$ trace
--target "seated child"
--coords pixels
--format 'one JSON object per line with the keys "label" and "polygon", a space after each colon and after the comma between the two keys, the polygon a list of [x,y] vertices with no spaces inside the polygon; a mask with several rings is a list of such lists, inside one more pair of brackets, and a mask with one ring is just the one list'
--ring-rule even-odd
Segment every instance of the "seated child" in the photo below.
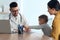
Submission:
{"label": "seated child", "polygon": [[34,29],[42,29],[42,30],[44,34],[44,35],[49,36],[51,36],[51,29],[47,23],[48,21],[48,17],[46,15],[43,15],[39,16],[38,20],[39,18],[39,26],[33,26],[29,28]]}

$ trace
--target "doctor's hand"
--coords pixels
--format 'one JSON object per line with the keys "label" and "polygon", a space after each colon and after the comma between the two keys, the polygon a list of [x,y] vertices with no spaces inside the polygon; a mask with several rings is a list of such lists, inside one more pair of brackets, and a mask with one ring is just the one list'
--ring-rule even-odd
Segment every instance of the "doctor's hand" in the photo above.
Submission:
{"label": "doctor's hand", "polygon": [[14,29],[14,32],[17,33],[18,33],[18,29]]}

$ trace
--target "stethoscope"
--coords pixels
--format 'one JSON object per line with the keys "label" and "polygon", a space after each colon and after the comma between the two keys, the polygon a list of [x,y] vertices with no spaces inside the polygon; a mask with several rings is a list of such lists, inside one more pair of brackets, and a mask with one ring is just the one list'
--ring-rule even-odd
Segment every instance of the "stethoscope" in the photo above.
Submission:
{"label": "stethoscope", "polygon": [[[16,25],[20,25],[18,24],[15,22],[13,22],[15,21],[11,19],[11,12],[9,16],[10,21],[14,23]],[[19,12],[20,18],[20,22],[22,22],[22,16]]]}

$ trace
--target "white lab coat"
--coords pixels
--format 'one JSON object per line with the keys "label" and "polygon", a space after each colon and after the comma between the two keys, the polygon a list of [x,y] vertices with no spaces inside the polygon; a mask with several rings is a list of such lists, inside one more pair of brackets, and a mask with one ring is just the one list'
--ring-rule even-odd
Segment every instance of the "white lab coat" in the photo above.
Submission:
{"label": "white lab coat", "polygon": [[[11,32],[16,32],[14,31],[18,30],[18,24],[27,25],[26,18],[25,20],[24,16],[20,15],[22,14],[18,14],[18,16],[14,17],[12,14],[12,12],[10,16],[9,14],[10,24],[11,28]],[[20,17],[22,16],[22,18]],[[22,21],[20,20],[22,19]]]}

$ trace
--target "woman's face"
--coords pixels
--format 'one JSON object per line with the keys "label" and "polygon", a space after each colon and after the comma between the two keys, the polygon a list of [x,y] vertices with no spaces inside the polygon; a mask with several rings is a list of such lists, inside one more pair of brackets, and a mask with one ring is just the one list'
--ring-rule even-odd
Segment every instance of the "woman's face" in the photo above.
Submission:
{"label": "woman's face", "polygon": [[48,7],[48,11],[50,15],[55,15],[56,10],[53,8],[52,9]]}

